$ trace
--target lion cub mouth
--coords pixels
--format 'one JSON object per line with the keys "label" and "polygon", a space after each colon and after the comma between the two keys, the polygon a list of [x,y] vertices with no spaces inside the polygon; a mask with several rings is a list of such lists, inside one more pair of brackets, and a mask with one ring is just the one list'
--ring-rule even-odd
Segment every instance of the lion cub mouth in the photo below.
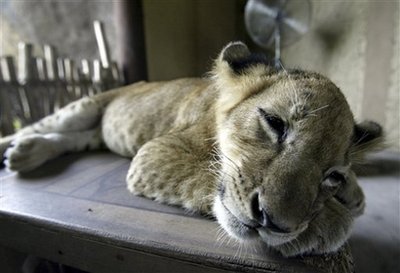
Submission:
{"label": "lion cub mouth", "polygon": [[278,231],[273,228],[264,227],[257,223],[250,221],[245,221],[235,216],[223,202],[219,196],[216,196],[213,209],[218,222],[230,236],[239,240],[240,241],[257,241],[261,240],[268,245],[273,246],[278,246],[284,244],[293,240],[297,238],[300,233],[307,229],[309,223],[304,223],[297,229],[293,231],[288,232]]}

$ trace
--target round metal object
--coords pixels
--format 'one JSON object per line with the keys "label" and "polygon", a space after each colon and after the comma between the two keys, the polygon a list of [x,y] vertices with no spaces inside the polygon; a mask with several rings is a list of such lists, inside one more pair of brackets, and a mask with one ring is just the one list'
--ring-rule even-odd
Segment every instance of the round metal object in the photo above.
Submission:
{"label": "round metal object", "polygon": [[309,0],[249,0],[246,5],[245,10],[245,24],[248,32],[255,43],[264,48],[273,48],[275,44],[275,39],[278,32],[280,37],[280,47],[284,47],[296,41],[309,30],[312,10],[311,9],[311,4]]}

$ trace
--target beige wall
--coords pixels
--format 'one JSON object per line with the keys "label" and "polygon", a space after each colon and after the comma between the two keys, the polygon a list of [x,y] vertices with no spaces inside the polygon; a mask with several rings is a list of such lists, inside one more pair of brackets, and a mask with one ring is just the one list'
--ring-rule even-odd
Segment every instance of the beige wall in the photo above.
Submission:
{"label": "beige wall", "polygon": [[400,93],[399,80],[400,69],[399,44],[399,1],[321,1],[313,0],[313,15],[311,31],[295,44],[283,50],[283,59],[285,64],[290,67],[299,67],[317,71],[327,75],[340,87],[347,97],[355,116],[358,120],[369,119],[374,120],[383,125],[387,133],[387,141],[391,149],[400,150],[400,137],[399,132],[400,122],[399,97]]}
{"label": "beige wall", "polygon": [[199,76],[208,71],[212,64],[212,61],[216,56],[221,48],[230,41],[243,38],[241,12],[244,1],[222,0],[144,0],[144,10],[145,26],[148,66],[150,80],[164,80],[188,76]]}

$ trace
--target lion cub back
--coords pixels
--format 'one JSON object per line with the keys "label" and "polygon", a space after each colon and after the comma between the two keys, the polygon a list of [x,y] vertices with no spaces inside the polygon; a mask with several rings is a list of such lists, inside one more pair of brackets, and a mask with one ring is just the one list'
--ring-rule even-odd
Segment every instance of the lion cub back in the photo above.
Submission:
{"label": "lion cub back", "polygon": [[134,156],[139,148],[148,141],[160,136],[189,126],[203,117],[205,112],[213,103],[215,96],[214,92],[210,92],[210,85],[207,79],[188,78],[165,82],[144,83],[122,93],[117,97],[107,106],[102,119],[102,133],[105,144],[112,151],[121,155],[130,157]]}

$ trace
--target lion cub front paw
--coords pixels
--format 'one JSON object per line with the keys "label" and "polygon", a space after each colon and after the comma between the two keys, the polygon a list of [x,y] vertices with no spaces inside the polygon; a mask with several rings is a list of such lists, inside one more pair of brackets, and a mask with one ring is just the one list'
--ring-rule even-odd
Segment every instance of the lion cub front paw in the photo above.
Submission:
{"label": "lion cub front paw", "polygon": [[52,157],[52,155],[56,153],[54,146],[51,140],[47,138],[43,135],[37,134],[32,135],[24,136],[17,138],[12,142],[10,147],[5,151],[4,155],[5,159],[4,163],[8,170],[14,171],[23,172],[29,171],[39,166]]}
{"label": "lion cub front paw", "polygon": [[4,158],[4,154],[7,148],[8,148],[15,137],[15,135],[8,135],[10,136],[5,136],[0,138],[0,166],[2,162],[3,164]]}

